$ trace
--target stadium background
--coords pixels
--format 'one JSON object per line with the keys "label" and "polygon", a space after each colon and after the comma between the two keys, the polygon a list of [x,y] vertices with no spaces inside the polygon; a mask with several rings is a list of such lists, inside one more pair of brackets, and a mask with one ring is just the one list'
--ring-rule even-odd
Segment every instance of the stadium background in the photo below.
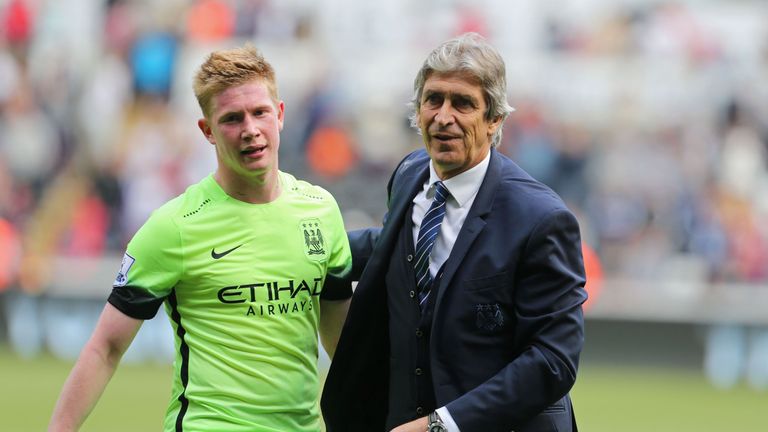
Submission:
{"label": "stadium background", "polygon": [[[125,243],[152,210],[213,169],[214,153],[194,126],[199,113],[190,88],[193,69],[211,49],[252,41],[276,67],[281,95],[286,103],[286,125],[281,144],[281,168],[330,189],[339,202],[349,229],[376,223],[383,217],[387,176],[399,159],[421,142],[406,120],[412,80],[426,53],[440,41],[467,30],[486,35],[507,60],[510,103],[518,109],[508,120],[500,149],[563,196],[582,224],[590,274],[586,345],[573,401],[585,431],[759,431],[768,429],[768,156],[768,4],[760,0],[518,0],[396,0],[359,2],[351,0],[0,0],[0,383],[0,431],[31,431],[43,429],[65,376],[93,326],[116,273]],[[146,324],[85,430],[157,430],[168,395],[170,375],[167,322],[160,317]]]}

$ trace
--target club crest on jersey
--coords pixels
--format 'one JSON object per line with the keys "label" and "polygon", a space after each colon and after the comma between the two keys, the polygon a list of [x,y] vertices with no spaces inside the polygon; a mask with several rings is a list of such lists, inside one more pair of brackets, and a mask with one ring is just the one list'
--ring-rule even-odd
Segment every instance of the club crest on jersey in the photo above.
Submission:
{"label": "club crest on jersey", "polygon": [[125,253],[122,260],[120,269],[113,284],[114,287],[120,287],[125,285],[127,281],[127,275],[135,260],[133,257],[126,253]]}
{"label": "club crest on jersey", "polygon": [[308,258],[318,261],[322,260],[326,258],[326,248],[320,222],[318,219],[304,219],[299,223],[304,245],[304,251]]}

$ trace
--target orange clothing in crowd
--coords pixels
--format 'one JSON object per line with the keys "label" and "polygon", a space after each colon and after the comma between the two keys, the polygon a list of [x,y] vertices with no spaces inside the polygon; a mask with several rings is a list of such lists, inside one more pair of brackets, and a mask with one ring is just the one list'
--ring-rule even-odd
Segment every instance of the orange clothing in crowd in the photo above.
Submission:
{"label": "orange clothing in crowd", "polygon": [[18,234],[14,226],[9,222],[4,219],[0,218],[0,292],[6,289],[12,283],[16,276],[16,270],[18,267],[18,263],[20,252],[20,247]]}
{"label": "orange clothing in crowd", "polygon": [[587,282],[585,286],[588,295],[588,299],[583,306],[584,310],[588,310],[597,298],[602,287],[603,277],[603,272],[600,259],[596,252],[588,245],[586,243],[582,243],[582,251],[584,262]]}

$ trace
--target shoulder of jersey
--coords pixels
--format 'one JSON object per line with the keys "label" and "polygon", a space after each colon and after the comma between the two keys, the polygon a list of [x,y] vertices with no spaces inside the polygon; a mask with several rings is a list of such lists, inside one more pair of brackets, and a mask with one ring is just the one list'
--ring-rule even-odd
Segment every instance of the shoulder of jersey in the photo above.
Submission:
{"label": "shoulder of jersey", "polygon": [[331,195],[328,191],[321,187],[302,180],[297,179],[290,174],[286,174],[285,178],[286,180],[286,187],[293,193],[317,201],[328,201],[333,199]]}
{"label": "shoulder of jersey", "polygon": [[199,184],[189,186],[185,192],[172,199],[156,210],[156,213],[160,216],[171,218],[176,218],[187,219],[203,212],[213,203],[213,197]]}

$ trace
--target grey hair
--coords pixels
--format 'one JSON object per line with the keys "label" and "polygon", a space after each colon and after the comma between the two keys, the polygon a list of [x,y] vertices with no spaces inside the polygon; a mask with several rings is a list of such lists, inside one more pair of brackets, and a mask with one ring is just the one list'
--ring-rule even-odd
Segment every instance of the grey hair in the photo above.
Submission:
{"label": "grey hair", "polygon": [[[420,110],[422,92],[427,78],[434,73],[467,73],[479,80],[486,100],[487,110],[484,117],[489,121],[501,117],[502,122],[514,109],[507,103],[505,62],[496,49],[477,33],[465,33],[440,45],[431,52],[425,60],[414,81],[414,92],[410,105],[411,109],[410,120],[412,126],[418,129],[418,114]],[[501,142],[502,134],[501,125],[493,135],[491,144],[494,148]]]}

